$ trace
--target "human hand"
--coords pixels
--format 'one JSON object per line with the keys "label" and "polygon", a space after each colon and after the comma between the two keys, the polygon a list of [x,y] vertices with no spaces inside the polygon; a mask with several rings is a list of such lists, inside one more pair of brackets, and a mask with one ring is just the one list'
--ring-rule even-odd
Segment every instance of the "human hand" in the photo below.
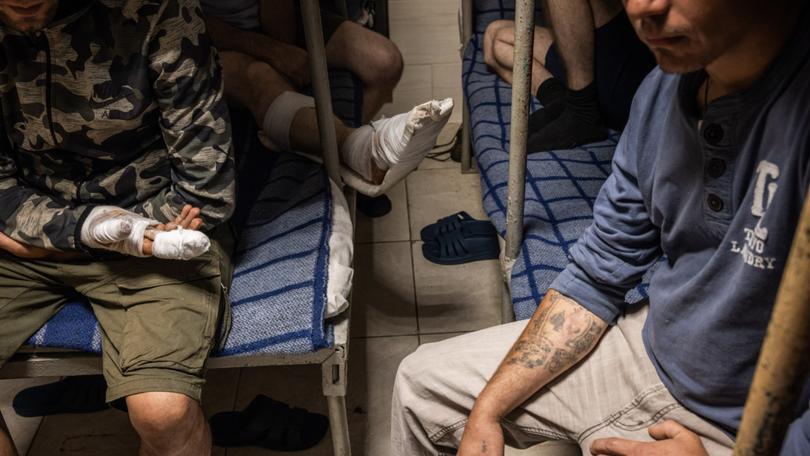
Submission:
{"label": "human hand", "polygon": [[160,224],[146,230],[144,234],[143,253],[149,256],[153,255],[153,250],[154,240],[158,232],[167,231],[172,231],[178,228],[193,230],[197,230],[202,226],[203,222],[200,216],[200,209],[188,204],[183,207],[181,212],[173,222],[166,224]]}
{"label": "human hand", "polygon": [[504,452],[504,440],[503,431],[499,421],[495,419],[483,418],[479,418],[472,413],[464,429],[464,432],[457,456],[503,456]]}
{"label": "human hand", "polygon": [[699,436],[675,421],[668,420],[650,427],[648,431],[650,435],[657,442],[641,442],[618,438],[607,438],[594,441],[590,450],[593,455],[606,456],[708,456]]}
{"label": "human hand", "polygon": [[77,252],[64,252],[54,251],[22,243],[11,238],[0,232],[0,248],[19,258],[34,260],[66,261],[80,257],[82,255]]}

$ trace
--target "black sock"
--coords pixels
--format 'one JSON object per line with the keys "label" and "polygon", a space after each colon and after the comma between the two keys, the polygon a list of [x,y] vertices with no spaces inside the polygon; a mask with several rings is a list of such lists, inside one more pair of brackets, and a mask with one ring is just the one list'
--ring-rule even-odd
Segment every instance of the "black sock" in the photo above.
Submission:
{"label": "black sock", "polygon": [[537,110],[529,116],[528,127],[529,134],[540,130],[561,114],[565,104],[566,94],[567,89],[563,83],[557,78],[551,77],[539,85],[536,95],[537,99],[542,104],[542,108]]}
{"label": "black sock", "polygon": [[558,79],[554,77],[551,77],[539,85],[537,90],[536,97],[544,107],[559,99],[560,100],[565,98],[567,89],[565,85]]}
{"label": "black sock", "polygon": [[608,130],[604,125],[599,112],[596,84],[592,83],[581,90],[568,90],[562,112],[554,119],[547,123],[545,127],[530,134],[528,142],[528,151],[533,152],[547,150],[572,148],[579,145],[606,139],[608,135]]}

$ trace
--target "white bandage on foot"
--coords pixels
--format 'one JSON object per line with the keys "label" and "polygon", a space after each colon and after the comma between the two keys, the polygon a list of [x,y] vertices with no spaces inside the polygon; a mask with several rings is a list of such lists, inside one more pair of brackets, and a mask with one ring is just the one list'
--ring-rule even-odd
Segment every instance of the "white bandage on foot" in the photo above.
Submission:
{"label": "white bandage on foot", "polygon": [[289,91],[285,91],[272,102],[265,114],[262,124],[262,134],[267,138],[274,147],[284,151],[292,151],[290,140],[290,133],[294,119],[299,110],[306,108],[315,108],[315,102],[313,98],[296,92]]}
{"label": "white bandage on foot", "polygon": [[210,247],[210,239],[203,233],[198,231],[179,228],[175,230],[164,232],[158,232],[155,237],[153,245],[153,255],[158,258],[180,260],[188,260],[206,253]]}
{"label": "white bandage on foot", "polygon": [[[146,218],[126,210],[113,206],[98,206],[93,208],[82,226],[80,237],[83,244],[90,248],[106,250],[137,257],[143,257],[148,256],[143,253],[143,244],[147,230],[160,224],[158,221]],[[155,233],[153,245],[153,256],[165,259],[180,259],[185,260],[193,258],[207,252],[211,242],[204,233],[195,231],[178,229],[173,231]]]}
{"label": "white bandage on foot", "polygon": [[[361,192],[371,196],[376,196],[385,192],[415,169],[432,149],[438,136],[450,117],[453,107],[453,99],[447,98],[443,100],[433,100],[415,107],[409,112],[385,119],[378,120],[356,130],[349,136],[341,149],[341,160],[356,174],[344,172],[343,177],[349,185]],[[379,185],[371,185],[373,167],[372,163],[382,170],[387,171],[383,180]]]}

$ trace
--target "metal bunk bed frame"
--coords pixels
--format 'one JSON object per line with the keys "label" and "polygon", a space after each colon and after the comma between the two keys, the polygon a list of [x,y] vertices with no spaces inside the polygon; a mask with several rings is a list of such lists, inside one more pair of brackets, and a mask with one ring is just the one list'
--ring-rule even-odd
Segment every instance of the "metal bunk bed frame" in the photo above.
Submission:
{"label": "metal bunk bed frame", "polygon": [[[349,353],[350,307],[335,322],[335,346],[302,355],[257,355],[210,358],[208,365],[209,369],[321,364],[323,394],[327,400],[334,456],[351,456],[351,451],[346,403],[347,381],[347,362]],[[332,118],[332,105],[321,20],[319,0],[300,0],[307,48],[318,117],[319,132],[324,155],[324,164],[332,181],[344,190],[353,224],[355,220],[355,191],[345,187],[340,175],[337,139]],[[101,356],[73,351],[23,348],[0,369],[0,379],[88,375],[101,374]],[[346,11],[345,1],[337,0],[336,4],[341,11]],[[0,425],[6,427],[1,412]]]}

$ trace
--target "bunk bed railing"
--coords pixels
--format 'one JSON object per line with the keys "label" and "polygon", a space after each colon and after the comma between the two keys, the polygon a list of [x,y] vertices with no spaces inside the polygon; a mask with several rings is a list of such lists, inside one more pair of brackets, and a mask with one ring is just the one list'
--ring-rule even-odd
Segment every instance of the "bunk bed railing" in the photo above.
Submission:
{"label": "bunk bed railing", "polygon": [[[519,254],[523,240],[525,184],[527,157],[526,147],[527,143],[528,112],[531,95],[530,91],[533,45],[535,0],[516,0],[515,34],[515,50],[513,69],[509,155],[508,197],[506,223],[506,243],[504,259],[506,271],[510,271]],[[514,312],[510,302],[505,301],[502,306],[502,320],[505,322],[514,320]]]}
{"label": "bunk bed railing", "polygon": [[[333,110],[319,0],[301,0],[301,8],[312,83],[316,107],[319,134],[323,157],[328,176],[339,188],[344,189],[343,181],[340,174],[340,164],[336,132],[333,117]],[[348,328],[344,346],[336,348],[335,354],[322,364],[323,392],[327,399],[334,456],[351,456],[351,450],[346,403],[347,384],[346,373],[349,344]],[[354,196],[352,190],[343,190],[348,193],[347,198],[350,202],[350,213],[354,225]],[[346,0],[336,0],[336,5],[341,12],[347,13]]]}
{"label": "bunk bed railing", "polygon": [[806,198],[800,220],[795,232],[790,254],[781,281],[773,311],[744,410],[741,426],[738,432],[734,452],[734,456],[762,456],[778,454],[788,427],[794,416],[795,406],[810,369],[810,350],[807,343],[810,338],[810,198]]}
{"label": "bunk bed railing", "polygon": [[[461,170],[462,173],[472,173],[472,153],[471,134],[470,115],[467,97],[463,95],[462,100],[462,119]],[[475,21],[474,16],[474,0],[462,0],[460,12],[460,22],[461,44],[460,50],[462,62],[472,36]]]}

